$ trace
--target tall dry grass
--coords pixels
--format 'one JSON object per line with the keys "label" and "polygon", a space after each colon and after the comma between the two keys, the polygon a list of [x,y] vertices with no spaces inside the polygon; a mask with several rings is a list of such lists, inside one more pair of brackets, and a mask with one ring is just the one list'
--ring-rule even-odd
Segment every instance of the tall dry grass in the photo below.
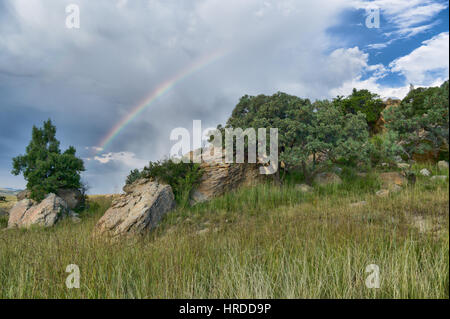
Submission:
{"label": "tall dry grass", "polygon": [[[375,176],[359,179],[349,174],[342,186],[316,187],[311,194],[303,194],[292,185],[280,187],[264,185],[249,189],[243,189],[187,210],[177,210],[168,214],[161,226],[143,239],[125,241],[112,245],[92,240],[91,232],[96,222],[109,205],[109,201],[101,196],[91,200],[90,209],[82,213],[82,222],[76,225],[66,221],[50,229],[10,230],[0,231],[0,298],[449,298],[449,207],[448,182],[434,181],[420,177],[415,185],[389,197],[381,199],[373,195],[380,185]],[[67,289],[65,281],[68,274],[64,271],[69,263],[78,265],[81,272],[81,289]],[[370,264],[379,265],[381,284],[380,289],[368,289],[365,284],[365,267]],[[350,203],[366,200],[366,206],[351,207]]]}

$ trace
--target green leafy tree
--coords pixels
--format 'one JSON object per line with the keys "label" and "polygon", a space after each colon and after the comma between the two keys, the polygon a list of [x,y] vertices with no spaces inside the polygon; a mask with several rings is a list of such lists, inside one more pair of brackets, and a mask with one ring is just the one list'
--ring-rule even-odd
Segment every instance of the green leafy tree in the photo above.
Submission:
{"label": "green leafy tree", "polygon": [[366,120],[370,130],[373,132],[376,123],[379,119],[382,112],[385,106],[383,102],[380,97],[376,94],[371,93],[370,91],[365,89],[359,90],[354,88],[351,95],[346,98],[339,96],[333,101],[336,105],[340,106],[345,113],[355,114],[355,115],[359,112],[363,113],[366,117]]}
{"label": "green leafy tree", "polygon": [[428,88],[419,88],[411,90],[398,107],[393,107],[388,109],[383,112],[383,116],[386,121],[386,127],[398,135],[398,139],[406,155],[410,157],[414,154],[422,154],[429,151],[437,153],[441,149],[446,149],[448,153],[449,139],[449,81],[445,81],[440,87]]}
{"label": "green leafy tree", "polygon": [[402,155],[403,151],[402,147],[398,144],[398,137],[395,131],[387,131],[382,133],[374,135],[370,138],[369,151],[371,164],[374,166],[380,165],[382,163],[395,163],[395,158]]}
{"label": "green leafy tree", "polygon": [[26,149],[26,154],[13,158],[13,167],[12,174],[17,175],[22,173],[27,183],[27,189],[31,191],[31,198],[39,201],[43,199],[47,193],[55,192],[59,189],[64,188],[80,189],[82,187],[81,182],[80,174],[84,169],[84,165],[82,160],[76,157],[76,151],[74,147],[70,146],[65,152],[61,153],[60,148],[60,143],[56,138],[56,128],[49,119],[44,124],[42,128],[33,127],[32,132],[32,138]]}
{"label": "green leafy tree", "polygon": [[[354,114],[350,113],[345,114],[339,106],[328,101],[319,101],[313,104],[308,99],[304,99],[283,93],[278,93],[271,96],[260,95],[255,97],[244,96],[235,108],[225,127],[246,129],[247,128],[279,128],[279,157],[285,165],[286,169],[300,170],[308,182],[311,182],[315,175],[324,170],[331,164],[338,162],[354,163],[368,160],[368,130],[364,115],[360,113]],[[224,130],[220,125],[217,129]]]}
{"label": "green leafy tree", "polygon": [[184,207],[188,205],[192,189],[198,184],[202,176],[202,172],[200,168],[200,164],[194,163],[190,163],[176,162],[170,159],[160,161],[152,162],[141,171],[137,169],[131,171],[127,178],[127,184],[130,184],[140,178],[149,178],[161,181],[171,186],[176,200],[179,206]]}

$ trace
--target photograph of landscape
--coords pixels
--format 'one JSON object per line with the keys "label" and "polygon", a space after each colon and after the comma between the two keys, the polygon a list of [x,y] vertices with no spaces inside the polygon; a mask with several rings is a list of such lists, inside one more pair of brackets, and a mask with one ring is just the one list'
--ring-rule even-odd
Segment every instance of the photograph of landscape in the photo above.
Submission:
{"label": "photograph of landscape", "polygon": [[[232,318],[238,316],[281,318],[282,300],[286,306],[312,299],[449,299],[449,2],[439,0],[0,0],[0,300],[58,299],[145,299],[181,318]],[[171,305],[154,301],[173,300]]]}

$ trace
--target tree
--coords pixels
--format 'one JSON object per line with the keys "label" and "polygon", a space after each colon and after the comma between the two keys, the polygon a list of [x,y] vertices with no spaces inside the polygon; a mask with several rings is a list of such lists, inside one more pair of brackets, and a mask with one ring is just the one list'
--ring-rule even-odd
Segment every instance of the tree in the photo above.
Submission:
{"label": "tree", "polygon": [[[279,128],[279,158],[284,162],[286,169],[300,169],[307,181],[311,182],[315,175],[326,168],[329,164],[341,161],[352,163],[362,160],[367,160],[368,144],[368,130],[364,115],[360,113],[354,114],[350,113],[345,114],[339,106],[328,101],[319,101],[313,104],[308,99],[304,99],[283,93],[278,93],[271,96],[260,95],[255,97],[247,96],[242,97],[225,126],[231,128],[255,128]],[[220,125],[217,129],[224,130]]]}
{"label": "tree", "polygon": [[410,158],[414,154],[422,154],[429,151],[436,153],[443,148],[448,152],[449,140],[449,81],[445,81],[440,87],[426,88],[419,88],[411,90],[398,107],[393,107],[388,109],[383,112],[383,116],[386,121],[386,127],[396,133],[405,154]]}
{"label": "tree", "polygon": [[351,95],[345,98],[338,96],[334,101],[335,104],[340,106],[345,113],[355,114],[355,115],[359,112],[365,114],[367,123],[372,133],[376,123],[379,119],[382,112],[385,106],[383,102],[377,94],[374,94],[367,90],[366,89],[358,90],[354,88]]}
{"label": "tree", "polygon": [[56,129],[50,119],[44,123],[42,128],[33,127],[32,132],[32,138],[26,149],[26,154],[13,158],[13,167],[12,174],[17,175],[22,173],[27,183],[27,189],[31,191],[31,198],[39,201],[43,199],[47,193],[55,192],[59,189],[64,188],[79,189],[82,187],[80,173],[85,170],[83,161],[75,156],[76,150],[71,146],[62,154],[59,147],[60,143],[56,138]]}

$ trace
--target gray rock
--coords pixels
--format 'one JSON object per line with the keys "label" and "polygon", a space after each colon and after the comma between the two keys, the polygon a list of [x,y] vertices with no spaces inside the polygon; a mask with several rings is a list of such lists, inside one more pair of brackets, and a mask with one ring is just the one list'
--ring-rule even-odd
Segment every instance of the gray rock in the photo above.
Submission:
{"label": "gray rock", "polygon": [[83,195],[78,189],[59,189],[56,194],[60,197],[67,203],[67,207],[72,210],[80,207],[82,204],[84,200]]}
{"label": "gray rock", "polygon": [[439,169],[441,170],[445,170],[449,168],[449,163],[446,161],[439,161],[438,164],[437,163]]}
{"label": "gray rock", "polygon": [[387,197],[389,194],[390,193],[389,190],[385,189],[382,189],[376,192],[376,196],[381,197]]}
{"label": "gray rock", "polygon": [[156,227],[165,214],[175,208],[175,202],[173,193],[170,186],[146,179],[141,179],[127,186],[127,193],[122,195],[113,201],[112,205],[100,219],[94,229],[94,236],[105,236],[111,238],[115,238],[125,235],[141,235]]}
{"label": "gray rock", "polygon": [[425,168],[421,170],[420,173],[422,176],[426,176],[427,177],[431,176],[431,172],[427,169]]}
{"label": "gray rock", "polygon": [[24,199],[20,201],[11,209],[9,213],[8,228],[27,228],[33,225],[36,225],[46,227],[52,227],[56,222],[69,215],[69,210],[65,201],[51,192],[44,200],[39,203],[37,203],[29,199]]}
{"label": "gray rock", "polygon": [[269,178],[269,175],[262,175],[259,168],[262,167],[259,163],[225,163],[224,158],[225,151],[223,149],[222,154],[214,148],[211,147],[203,150],[203,156],[200,149],[191,152],[184,157],[200,163],[200,167],[202,171],[202,176],[198,184],[191,193],[190,202],[191,205],[207,201],[244,186],[254,186]]}
{"label": "gray rock", "polygon": [[22,201],[21,200],[29,198],[31,193],[29,190],[24,190],[20,192],[16,195],[18,201]]}
{"label": "gray rock", "polygon": [[386,172],[380,174],[379,177],[382,182],[384,188],[388,188],[389,189],[394,185],[402,186],[407,185],[408,181],[408,179],[403,175],[397,172]]}
{"label": "gray rock", "polygon": [[403,188],[400,186],[396,184],[392,184],[394,185],[391,185],[389,189],[392,193],[396,193],[402,190]]}

